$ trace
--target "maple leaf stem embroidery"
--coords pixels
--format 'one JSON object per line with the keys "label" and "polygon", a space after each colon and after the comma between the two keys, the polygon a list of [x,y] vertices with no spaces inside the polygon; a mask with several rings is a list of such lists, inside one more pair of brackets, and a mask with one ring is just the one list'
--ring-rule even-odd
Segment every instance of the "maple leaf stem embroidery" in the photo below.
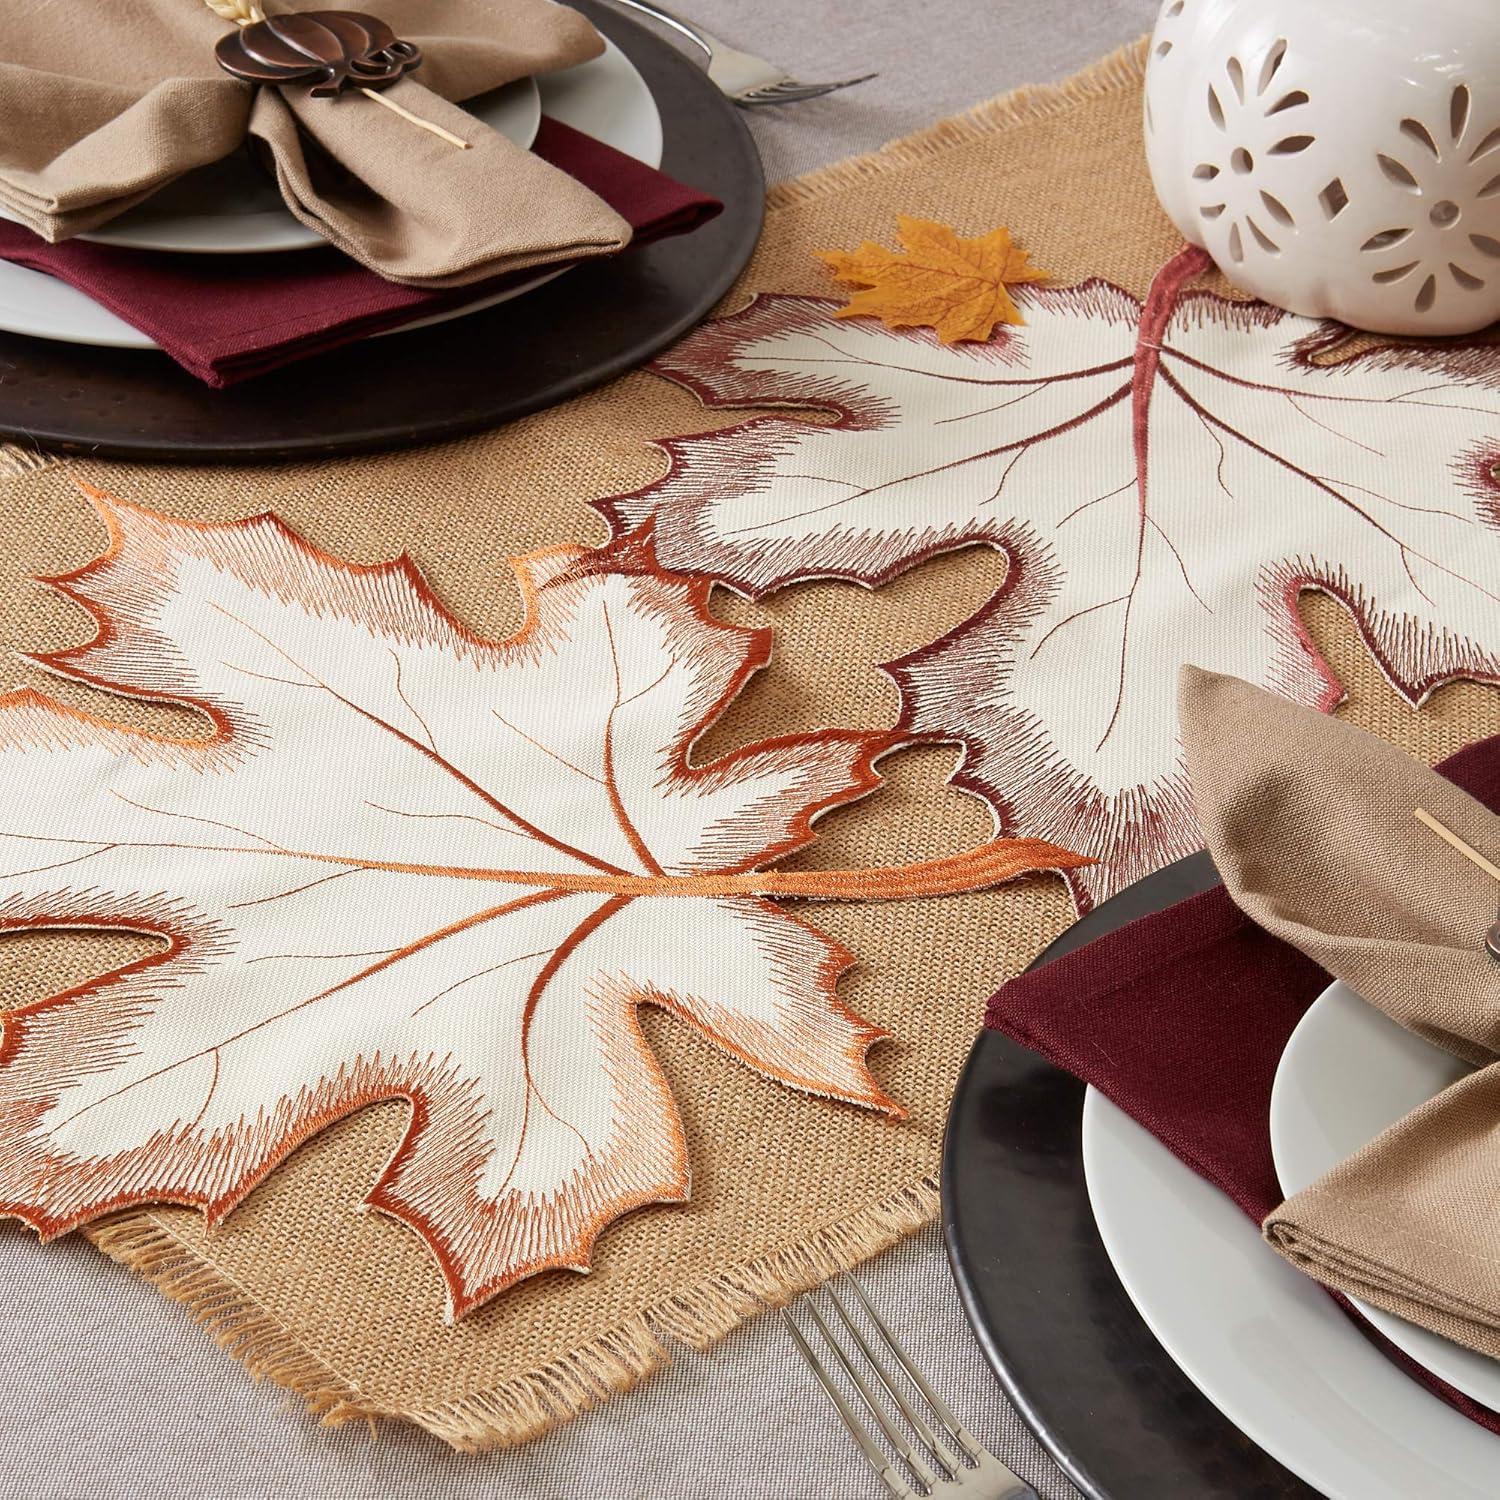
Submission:
{"label": "maple leaf stem embroidery", "polygon": [[213,725],[207,737],[144,734],[26,690],[0,695],[0,931],[116,929],[164,939],[165,951],[0,1017],[0,1209],[51,1235],[128,1204],[177,1201],[222,1217],[302,1141],[334,1120],[382,1098],[411,1101],[405,1138],[365,1201],[416,1229],[441,1267],[453,1317],[542,1268],[586,1268],[597,1233],[628,1208],[687,1196],[687,1147],[669,1089],[635,1018],[642,1003],[665,1008],[767,1079],[901,1117],[865,1064],[883,1032],[843,1006],[835,987],[854,957],[772,899],[901,900],[981,889],[1035,868],[1073,869],[1082,858],[1039,841],[1001,839],[945,858],[862,870],[766,869],[812,840],[814,819],[877,786],[876,759],[916,735],[829,730],[762,741],[698,765],[691,747],[769,657],[769,633],[727,626],[708,613],[709,581],[662,571],[647,532],[604,553],[555,547],[515,561],[526,621],[508,641],[482,640],[452,621],[408,562],[355,568],[318,553],[268,516],[225,525],[178,522],[90,492],[111,534],[105,555],[53,585],[92,614],[98,631],[87,645],[36,658],[46,669],[117,693],[199,709]]}
{"label": "maple leaf stem embroidery", "polygon": [[[556,895],[581,892],[638,897],[704,897],[746,895],[791,896],[816,899],[899,900],[982,889],[1031,870],[1072,867],[1084,858],[1034,840],[998,838],[980,847],[940,859],[866,869],[793,871],[776,870],[702,875],[554,872],[525,869],[434,865],[420,862],[375,860],[315,851],[169,843],[133,846],[213,853],[237,853],[334,864],[346,871],[370,871],[540,887]],[[885,749],[889,737],[870,735],[870,745]],[[84,855],[46,868],[58,868],[90,856]],[[130,845],[112,844],[98,847],[116,850]]]}
{"label": "maple leaf stem embroidery", "polygon": [[[349,870],[371,870],[450,879],[456,878],[535,886],[557,894],[584,892],[635,897],[707,897],[745,895],[790,896],[818,899],[899,900],[982,889],[1034,869],[1063,867],[1040,861],[1061,860],[1070,868],[1077,857],[1036,840],[996,839],[980,847],[940,859],[866,869],[794,871],[760,871],[711,875],[559,873],[525,869],[441,866],[412,862],[370,860],[311,851],[246,849],[239,852],[337,864]],[[885,736],[871,735],[871,744],[884,745]],[[202,846],[162,845],[182,849]],[[213,852],[235,852],[222,846]]]}
{"label": "maple leaf stem embroidery", "polygon": [[[1124,605],[1120,633],[1120,658],[1111,713],[1094,748],[1101,752],[1118,724],[1127,684],[1126,654],[1131,637],[1130,621],[1135,599],[1143,578],[1148,529],[1153,527],[1182,564],[1171,538],[1157,527],[1149,512],[1148,471],[1151,402],[1160,368],[1167,325],[1176,311],[1185,285],[1213,264],[1209,255],[1200,247],[1189,244],[1172,257],[1153,279],[1141,312],[1130,381],[1132,446],[1135,460],[1135,483],[1139,508],[1133,576],[1123,598],[1107,600],[1096,609]],[[1038,643],[1038,649],[1058,630],[1081,616],[1075,615],[1061,621]],[[1183,564],[1182,575],[1190,590],[1194,588]]]}
{"label": "maple leaf stem embroidery", "polygon": [[1147,448],[1149,437],[1149,407],[1162,356],[1163,342],[1168,324],[1176,310],[1185,286],[1212,265],[1211,259],[1203,248],[1188,244],[1169,260],[1154,277],[1141,313],[1131,381],[1132,405],[1132,435],[1136,464],[1136,480],[1143,518],[1147,508]]}

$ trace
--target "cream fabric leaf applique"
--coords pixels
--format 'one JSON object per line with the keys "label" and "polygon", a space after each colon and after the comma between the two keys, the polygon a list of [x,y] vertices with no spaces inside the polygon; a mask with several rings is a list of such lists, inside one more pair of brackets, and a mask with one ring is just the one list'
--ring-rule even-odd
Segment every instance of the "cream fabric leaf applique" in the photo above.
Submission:
{"label": "cream fabric leaf applique", "polygon": [[521,1277],[552,1266],[584,1268],[601,1227],[633,1206],[686,1198],[687,1151],[673,1100],[635,1020],[642,1002],[666,1008],[753,1069],[789,1086],[899,1115],[864,1063],[881,1032],[842,1006],[834,987],[852,956],[766,896],[878,899],[976,888],[1077,858],[1033,841],[1003,841],[932,863],[856,872],[776,872],[761,868],[809,841],[817,814],[869,792],[895,736],[833,731],[777,738],[695,766],[689,748],[769,656],[769,636],[713,621],[706,582],[660,572],[643,537],[603,555],[565,546],[517,560],[527,619],[514,638],[486,642],[454,623],[407,562],[356,568],[320,554],[269,516],[217,526],[176,521],[94,494],[112,539],[104,557],[53,584],[93,613],[99,632],[88,645],[37,659],[54,671],[129,695],[197,707],[213,725],[201,739],[148,736],[22,690],[0,698],[0,930],[108,928],[163,938],[164,951],[78,988],[4,1014],[0,1064],[0,1209],[51,1236],[120,1206],[165,1201],[202,1206],[218,1220],[311,1133],[372,1101],[406,1097],[413,1109],[405,1139],[365,1201],[413,1227],[439,1261],[455,1317]]}
{"label": "cream fabric leaf applique", "polygon": [[600,505],[620,533],[650,522],[663,565],[713,576],[750,596],[819,576],[876,586],[933,554],[977,543],[1004,550],[1011,563],[1002,589],[963,626],[888,668],[904,696],[904,724],[966,746],[958,784],[986,796],[1007,828],[1098,856],[1070,878],[1081,908],[1200,845],[1175,722],[1174,684],[1184,662],[1238,677],[1326,711],[1343,691],[1301,626],[1296,600],[1304,588],[1329,592],[1351,612],[1391,683],[1413,703],[1454,677],[1500,680],[1500,347],[1480,340],[1379,346],[1330,362],[1347,329],[1183,287],[1207,262],[1190,249],[1162,268],[1145,303],[1100,280],[1065,289],[1015,288],[1026,326],[1001,328],[989,343],[945,347],[933,334],[847,320],[830,300],[773,295],[693,332],[653,367],[715,406],[778,409],[715,433],[664,440],[670,468],[661,481]]}

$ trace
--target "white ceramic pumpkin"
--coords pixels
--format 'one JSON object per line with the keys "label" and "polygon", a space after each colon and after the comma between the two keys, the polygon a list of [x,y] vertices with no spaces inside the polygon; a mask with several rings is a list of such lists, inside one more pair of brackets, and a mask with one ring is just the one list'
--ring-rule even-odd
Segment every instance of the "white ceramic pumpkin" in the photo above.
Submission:
{"label": "white ceramic pumpkin", "polygon": [[1471,332],[1500,319],[1500,0],[1164,0],[1150,44],[1145,111],[1147,156],[1156,191],[1169,216],[1188,240],[1206,249],[1236,284],[1278,306],[1376,331],[1427,335]]}

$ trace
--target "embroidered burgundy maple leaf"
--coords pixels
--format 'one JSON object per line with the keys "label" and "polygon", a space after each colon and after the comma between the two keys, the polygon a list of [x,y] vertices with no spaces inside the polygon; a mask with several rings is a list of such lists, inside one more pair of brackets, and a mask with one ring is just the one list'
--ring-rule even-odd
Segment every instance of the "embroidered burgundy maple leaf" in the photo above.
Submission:
{"label": "embroidered burgundy maple leaf", "polygon": [[0,930],[110,928],[162,938],[164,951],[83,986],[5,1014],[0,1052],[0,1209],[51,1235],[123,1205],[164,1201],[201,1205],[217,1220],[314,1131],[376,1099],[411,1100],[406,1138],[365,1201],[414,1227],[437,1257],[457,1316],[520,1277],[550,1266],[584,1267],[600,1228],[631,1206],[686,1197],[687,1153],[676,1110],[635,1018],[642,1002],[667,1008],[748,1066],[789,1086],[899,1115],[864,1064],[880,1031],[840,1004],[834,986],[852,956],[766,896],[880,899],[976,888],[1075,858],[1034,841],[1006,842],[920,865],[847,872],[776,872],[762,868],[811,840],[814,817],[875,787],[874,763],[898,738],[829,730],[766,741],[696,766],[690,747],[768,657],[769,637],[712,620],[706,582],[662,573],[645,538],[611,556],[558,547],[517,561],[527,620],[513,638],[493,643],[464,631],[405,562],[358,568],[319,554],[272,518],[196,526],[96,497],[112,538],[106,556],[55,584],[95,615],[95,640],[39,659],[52,670],[126,694],[194,706],[212,723],[204,737],[169,738],[124,728],[23,690],[0,698]]}
{"label": "embroidered burgundy maple leaf", "polygon": [[943,347],[932,334],[840,319],[832,301],[772,295],[689,336],[655,367],[712,405],[785,408],[724,431],[664,441],[671,468],[660,482],[601,505],[621,533],[650,520],[664,564],[713,576],[750,595],[819,576],[877,585],[932,554],[980,542],[1004,550],[1011,562],[1003,588],[966,625],[889,667],[904,697],[903,729],[962,742],[967,754],[958,782],[988,797],[1009,827],[1096,855],[1100,863],[1071,877],[1083,906],[1198,845],[1174,716],[1178,666],[1191,662],[1329,709],[1342,691],[1298,621],[1298,592],[1324,589],[1348,608],[1393,685],[1414,703],[1452,677],[1500,679],[1500,348],[1482,341],[1376,347],[1329,363],[1345,329],[1182,287],[1207,261],[1190,249],[1163,268],[1144,306],[1111,284],[1015,292],[1027,326],[1001,329],[990,343]]}

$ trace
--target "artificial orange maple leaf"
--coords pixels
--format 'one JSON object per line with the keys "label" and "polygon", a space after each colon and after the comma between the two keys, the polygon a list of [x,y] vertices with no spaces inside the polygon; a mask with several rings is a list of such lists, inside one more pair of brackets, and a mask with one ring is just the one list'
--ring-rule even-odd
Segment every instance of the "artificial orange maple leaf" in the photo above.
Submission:
{"label": "artificial orange maple leaf", "polygon": [[667,1008],[751,1068],[792,1087],[899,1114],[866,1068],[865,1053],[885,1033],[847,1010],[834,988],[853,956],[765,897],[896,898],[980,888],[1030,869],[1087,863],[1039,841],[998,841],[952,858],[865,871],[780,872],[761,868],[810,841],[817,814],[868,793],[896,736],[832,730],[768,740],[695,766],[690,747],[769,656],[769,633],[726,626],[708,615],[709,581],[661,572],[645,535],[600,554],[560,546],[515,561],[527,618],[510,640],[488,642],[457,625],[406,561],[356,568],[319,553],[270,516],[211,526],[174,520],[94,495],[111,535],[106,555],[54,584],[95,616],[92,642],[37,659],[58,674],[203,711],[213,728],[201,737],[150,736],[23,690],[0,697],[0,929],[119,928],[164,939],[164,952],[5,1015],[0,1053],[0,1209],[51,1235],[125,1205],[163,1201],[200,1205],[221,1218],[301,1142],[333,1121],[382,1098],[411,1101],[407,1135],[365,1201],[415,1228],[441,1265],[454,1316],[544,1267],[586,1268],[596,1234],[629,1207],[686,1198],[686,1145],[670,1092],[635,1019],[642,1002]]}
{"label": "artificial orange maple leaf", "polygon": [[1001,227],[977,238],[962,238],[950,227],[935,221],[903,215],[898,217],[897,233],[904,250],[897,252],[867,240],[855,252],[817,251],[836,279],[861,288],[838,313],[838,317],[876,316],[888,327],[921,326],[935,329],[941,342],[988,341],[997,323],[1020,324],[1025,321],[1007,289],[1009,285],[1045,281],[1049,273],[1029,264],[1028,253],[1016,247],[1007,228]]}

